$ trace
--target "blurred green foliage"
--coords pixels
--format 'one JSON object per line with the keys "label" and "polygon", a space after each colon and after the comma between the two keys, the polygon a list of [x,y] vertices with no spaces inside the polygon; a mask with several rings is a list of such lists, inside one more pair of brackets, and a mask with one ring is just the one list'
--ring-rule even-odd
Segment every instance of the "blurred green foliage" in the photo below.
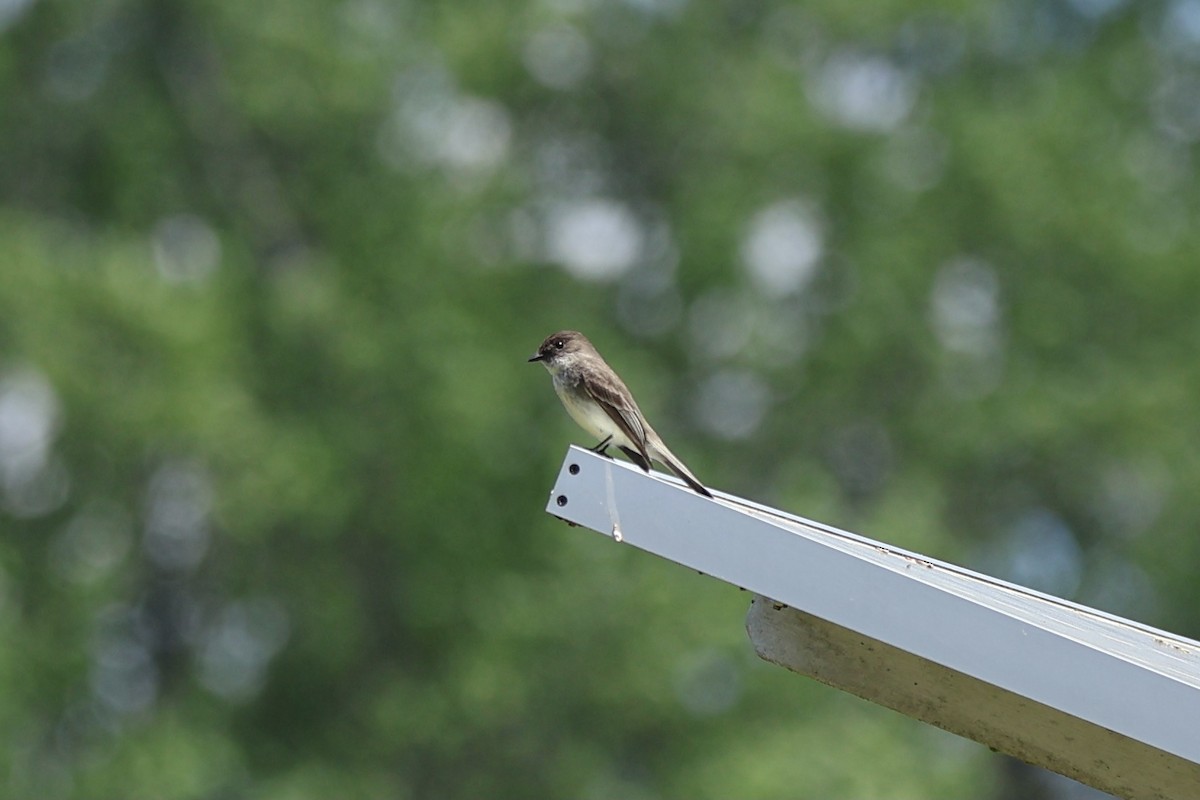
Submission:
{"label": "blurred green foliage", "polygon": [[522,362],[546,333],[565,326],[586,331],[633,388],[664,437],[706,483],[1194,636],[1200,633],[1198,506],[1185,487],[1200,482],[1196,142],[1200,138],[1195,3],[1098,0],[852,4],[676,0],[113,2],[0,1],[0,762],[0,795],[16,798],[908,798],[1058,795],[1065,783],[995,784],[998,760],[974,746],[757,662],[742,633],[746,594],[549,520],[541,506],[568,441],[587,443],[558,406],[543,370]]}

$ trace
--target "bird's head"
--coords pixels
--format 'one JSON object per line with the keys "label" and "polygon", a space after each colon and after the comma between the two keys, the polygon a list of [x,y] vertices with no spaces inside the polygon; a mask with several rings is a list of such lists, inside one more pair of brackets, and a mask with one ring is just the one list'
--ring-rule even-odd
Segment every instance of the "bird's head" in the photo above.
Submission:
{"label": "bird's head", "polygon": [[572,361],[581,353],[594,352],[594,348],[583,334],[573,331],[560,331],[547,337],[541,344],[535,354],[528,359],[529,362],[541,362],[550,372],[555,372]]}

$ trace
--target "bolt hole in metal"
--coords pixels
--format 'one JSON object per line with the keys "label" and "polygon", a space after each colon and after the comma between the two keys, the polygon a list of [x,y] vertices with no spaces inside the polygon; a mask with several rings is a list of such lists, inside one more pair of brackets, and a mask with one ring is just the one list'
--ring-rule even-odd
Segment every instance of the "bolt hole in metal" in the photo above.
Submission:
{"label": "bolt hole in metal", "polygon": [[577,475],[580,470],[579,464],[571,464],[569,467],[569,471],[571,475]]}
{"label": "bolt hole in metal", "polygon": [[556,499],[556,504],[560,507],[566,506],[568,501],[566,495],[559,495]]}

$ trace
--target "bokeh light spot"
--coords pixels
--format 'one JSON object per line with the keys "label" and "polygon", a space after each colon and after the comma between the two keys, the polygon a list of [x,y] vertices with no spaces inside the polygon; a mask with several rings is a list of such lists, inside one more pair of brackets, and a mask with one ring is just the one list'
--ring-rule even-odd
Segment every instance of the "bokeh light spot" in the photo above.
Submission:
{"label": "bokeh light spot", "polygon": [[531,75],[540,83],[550,88],[564,90],[576,87],[586,78],[591,69],[592,59],[592,49],[587,39],[573,25],[557,24],[537,30],[527,39],[522,50],[522,61]]}
{"label": "bokeh light spot", "polygon": [[195,462],[179,459],[173,459],[160,466],[151,477],[147,491],[143,547],[148,556],[161,568],[172,571],[188,571],[198,566],[208,549],[210,537],[209,517],[213,502],[213,492],[207,471]]}
{"label": "bokeh light spot", "polygon": [[757,212],[751,219],[741,245],[741,258],[757,288],[764,293],[773,296],[782,296],[802,290],[812,279],[823,250],[823,239],[820,222],[808,203],[798,200],[787,200],[772,205]]}
{"label": "bokeh light spot", "polygon": [[999,282],[991,266],[980,260],[972,258],[961,258],[949,262],[938,270],[931,292],[930,313],[932,325],[939,340],[946,349],[975,356],[985,356],[997,350],[1001,343],[1000,324],[1000,299]]}
{"label": "bokeh light spot", "polygon": [[770,402],[770,392],[765,382],[753,372],[729,369],[720,371],[706,378],[701,384],[696,395],[694,410],[697,421],[712,435],[725,440],[739,440],[748,438],[759,428]]}
{"label": "bokeh light spot", "polygon": [[547,246],[550,258],[561,265],[575,277],[599,281],[615,279],[631,268],[641,256],[644,236],[641,226],[632,212],[624,204],[608,199],[591,199],[582,201],[561,203],[551,210],[547,224]]}
{"label": "bokeh light spot", "polygon": [[257,693],[263,684],[269,663],[287,641],[290,631],[288,616],[280,603],[272,598],[255,598],[228,604],[204,633],[199,655],[200,681],[213,693],[233,701],[245,700]]}
{"label": "bokeh light spot", "polygon": [[198,283],[211,276],[218,267],[221,255],[220,242],[214,230],[200,217],[190,214],[181,214],[163,218],[156,226],[151,240],[154,260],[159,276],[169,283]]}
{"label": "bokeh light spot", "polygon": [[909,116],[916,102],[917,84],[910,75],[883,57],[863,54],[844,49],[836,53],[820,66],[810,87],[810,95],[816,107],[833,121],[847,128],[871,132],[883,132],[896,128]]}
{"label": "bokeh light spot", "polygon": [[3,490],[4,505],[10,513],[20,517],[34,517],[43,515],[61,506],[69,490],[69,477],[65,463],[52,454],[53,443],[61,424],[61,411],[57,396],[47,379],[39,372],[31,368],[17,368],[0,377],[0,484]]}

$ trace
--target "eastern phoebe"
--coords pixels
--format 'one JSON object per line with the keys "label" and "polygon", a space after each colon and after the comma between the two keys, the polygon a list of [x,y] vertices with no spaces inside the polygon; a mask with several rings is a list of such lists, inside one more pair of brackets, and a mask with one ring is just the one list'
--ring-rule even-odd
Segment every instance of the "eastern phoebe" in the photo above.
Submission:
{"label": "eastern phoebe", "polygon": [[542,362],[552,376],[555,390],[570,416],[584,429],[602,440],[591,450],[604,455],[610,445],[615,445],[640,468],[649,473],[652,459],[664,464],[689,486],[703,496],[711,498],[711,494],[671,452],[649,424],[623,381],[605,361],[586,337],[575,331],[561,331],[546,338],[528,362]]}

